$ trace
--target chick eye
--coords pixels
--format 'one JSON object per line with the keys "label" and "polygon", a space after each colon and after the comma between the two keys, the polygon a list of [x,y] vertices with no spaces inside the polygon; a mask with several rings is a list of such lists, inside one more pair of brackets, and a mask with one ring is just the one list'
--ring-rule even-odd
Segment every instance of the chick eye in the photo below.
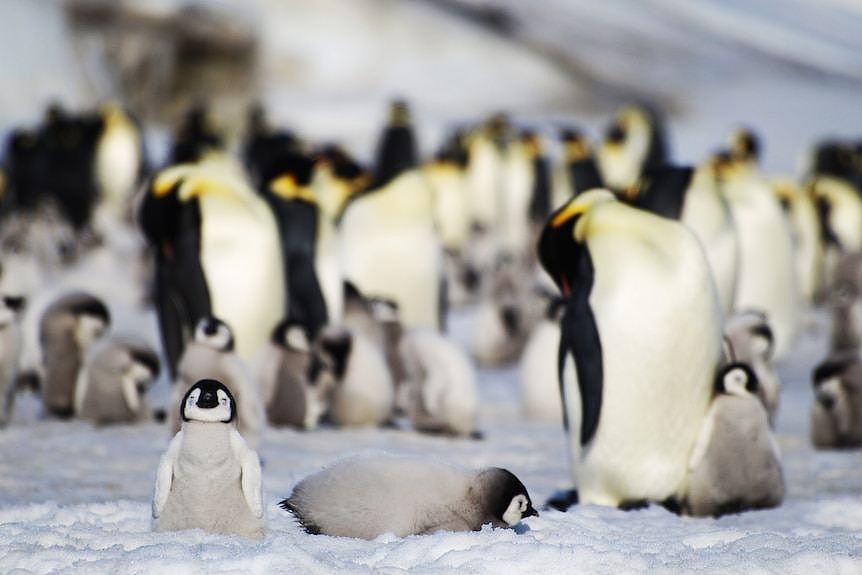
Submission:
{"label": "chick eye", "polygon": [[222,398],[220,401],[222,405],[227,405],[227,400],[226,398]]}

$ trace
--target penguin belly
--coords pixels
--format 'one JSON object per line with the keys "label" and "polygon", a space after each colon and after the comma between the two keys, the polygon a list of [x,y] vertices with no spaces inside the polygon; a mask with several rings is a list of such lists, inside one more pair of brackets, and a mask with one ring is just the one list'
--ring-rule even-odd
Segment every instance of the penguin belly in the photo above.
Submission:
{"label": "penguin belly", "polygon": [[244,361],[251,362],[256,353],[268,340],[270,334],[278,320],[286,315],[286,291],[279,235],[274,218],[263,201],[253,197],[244,198],[242,204],[218,194],[204,194],[199,198],[201,214],[201,262],[209,289],[213,314],[227,323],[234,333],[237,353]]}
{"label": "penguin belly", "polygon": [[531,229],[529,217],[529,211],[534,179],[532,160],[527,157],[521,145],[516,143],[511,145],[503,165],[503,175],[502,198],[499,222],[499,236],[500,246],[504,252],[517,256],[525,252],[529,245],[531,238]]}
{"label": "penguin belly", "polygon": [[797,327],[799,311],[799,297],[791,236],[779,204],[765,185],[755,180],[750,185],[744,185],[740,182],[729,184],[726,191],[738,234],[740,247],[740,268],[734,307],[739,310],[754,309],[766,312],[775,334],[775,358],[779,359],[785,355],[793,343]]}
{"label": "penguin belly", "polygon": [[699,170],[695,175],[691,186],[686,194],[680,221],[691,229],[701,242],[715,279],[722,310],[726,316],[731,313],[734,308],[740,257],[736,228],[727,202],[723,199],[714,183],[706,181],[703,173]]}
{"label": "penguin belly", "polygon": [[153,526],[155,531],[170,531],[199,528],[214,533],[239,535],[252,538],[262,538],[264,529],[263,518],[256,518],[249,508],[244,497],[241,484],[241,467],[231,447],[229,437],[230,425],[187,422],[183,429],[184,437],[174,468],[170,493],[159,517],[155,518]]}
{"label": "penguin belly", "polygon": [[330,416],[335,425],[356,426],[379,425],[385,422],[390,416],[394,407],[395,395],[394,387],[389,370],[382,352],[366,338],[354,331],[352,348],[345,374],[336,386],[330,409]]}
{"label": "penguin belly", "polygon": [[455,166],[429,168],[425,173],[434,195],[434,205],[435,223],[439,233],[441,242],[445,249],[460,253],[465,247],[470,237],[470,216],[467,202],[465,178]]}
{"label": "penguin belly", "polygon": [[[650,224],[643,237],[601,232],[602,225],[612,226],[613,211],[602,221],[596,216],[596,232],[587,242],[595,267],[595,281],[590,300],[602,346],[604,373],[599,424],[593,439],[580,448],[580,415],[569,419],[575,485],[581,502],[616,506],[625,501],[638,500],[662,501],[679,493],[684,485],[688,459],[713,393],[713,376],[721,348],[721,317],[716,290],[702,249],[690,231],[677,223],[664,220]],[[581,401],[566,399],[567,414]],[[577,386],[567,385],[564,393],[577,395]],[[592,210],[600,215],[604,205]]]}
{"label": "penguin belly", "polygon": [[96,175],[101,193],[101,202],[109,206],[112,212],[119,216],[134,192],[141,164],[141,152],[140,143],[132,125],[128,123],[120,128],[110,130],[105,133],[98,144],[96,152]]}
{"label": "penguin belly", "polygon": [[497,224],[499,211],[500,179],[502,161],[494,143],[485,136],[476,136],[472,141],[469,148],[470,162],[467,169],[466,180],[471,218],[473,223],[477,224],[486,230],[493,230]]}
{"label": "penguin belly", "polygon": [[532,419],[562,422],[562,408],[557,369],[558,351],[560,343],[560,328],[557,321],[545,320],[536,326],[527,343],[520,361],[519,369],[521,406],[525,416]]}

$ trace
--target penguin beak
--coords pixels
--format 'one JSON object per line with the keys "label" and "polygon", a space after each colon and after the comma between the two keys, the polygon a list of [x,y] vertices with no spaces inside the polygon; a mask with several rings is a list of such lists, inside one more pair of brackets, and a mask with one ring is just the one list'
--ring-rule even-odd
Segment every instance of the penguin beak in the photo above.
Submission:
{"label": "penguin beak", "polygon": [[218,404],[218,399],[214,393],[208,391],[201,394],[196,404],[197,406],[203,409],[210,409],[216,407]]}
{"label": "penguin beak", "polygon": [[533,504],[529,504],[528,507],[522,515],[522,520],[523,518],[532,517],[538,517],[539,515],[538,511],[531,505]]}

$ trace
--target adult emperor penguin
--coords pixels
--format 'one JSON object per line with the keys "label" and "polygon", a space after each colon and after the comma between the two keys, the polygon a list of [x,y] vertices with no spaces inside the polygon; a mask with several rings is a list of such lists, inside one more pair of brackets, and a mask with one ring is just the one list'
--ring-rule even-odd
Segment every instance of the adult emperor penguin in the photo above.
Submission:
{"label": "adult emperor penguin", "polygon": [[92,346],[81,370],[75,392],[75,414],[98,425],[142,422],[151,419],[152,415],[150,406],[146,396],[159,374],[159,360],[154,350],[146,343],[129,336],[106,337]]}
{"label": "adult emperor penguin", "polygon": [[[238,401],[238,429],[248,443],[254,448],[258,446],[266,421],[259,390],[253,377],[235,351],[233,335],[228,325],[219,319],[212,317],[204,317],[197,325],[193,339],[186,347],[178,368],[178,377],[173,389],[173,400],[178,401],[199,379],[216,378],[229,388]],[[169,414],[172,434],[180,429],[179,413],[175,411]]]}
{"label": "adult emperor penguin", "polygon": [[[379,158],[372,184],[367,192],[356,197],[345,208],[340,224],[342,259],[345,279],[349,280],[363,292],[393,300],[398,304],[403,321],[407,327],[439,327],[442,322],[441,289],[443,276],[441,245],[434,226],[433,201],[431,190],[421,172],[406,162],[400,153],[384,154]],[[381,146],[382,151],[388,150],[387,146]]]}
{"label": "adult emperor penguin", "polygon": [[247,182],[240,166],[222,154],[212,154],[195,164],[181,164],[162,171],[155,178],[140,207],[139,222],[156,249],[157,305],[163,341],[170,365],[174,365],[195,323],[207,315],[214,315],[224,320],[233,330],[238,356],[249,362],[267,341],[278,319],[286,315],[286,283],[278,226],[272,212]]}
{"label": "adult emperor penguin", "polygon": [[585,191],[603,186],[594,155],[586,135],[577,129],[565,128],[560,131],[560,142],[562,146],[562,157],[555,168],[552,189],[552,203],[551,207],[554,211],[565,204],[573,197]]}
{"label": "adult emperor penguin", "polygon": [[770,428],[765,410],[757,397],[757,379],[753,370],[745,363],[730,363],[717,374],[716,393],[689,462],[689,475],[682,509],[684,513],[696,516],[716,516],[748,510],[776,507],[783,501],[785,488],[778,446]]}
{"label": "adult emperor penguin", "polygon": [[524,518],[537,515],[526,488],[516,476],[507,470],[495,467],[476,470],[465,470],[436,461],[386,455],[368,454],[344,459],[304,479],[295,486],[291,495],[280,503],[281,507],[292,513],[307,532],[314,534],[373,539],[385,533],[391,533],[398,537],[442,531],[479,531],[486,523],[496,528],[513,527]]}
{"label": "adult emperor penguin", "polygon": [[779,402],[781,383],[772,361],[772,355],[774,346],[773,335],[766,315],[753,309],[735,313],[727,318],[725,325],[725,352],[731,362],[743,363],[750,367],[757,379],[755,393],[766,409],[770,425],[774,425]]}
{"label": "adult emperor penguin", "polygon": [[782,211],[780,203],[758,171],[752,159],[719,156],[716,165],[721,191],[729,205],[736,228],[740,251],[740,261],[734,305],[736,309],[759,309],[767,314],[775,339],[774,357],[779,360],[788,352],[794,341],[799,319],[800,301],[792,240],[789,225]]}
{"label": "adult emperor penguin", "polygon": [[154,491],[152,509],[154,531],[170,531],[199,528],[213,533],[238,535],[250,538],[263,538],[265,528],[260,461],[256,453],[250,449],[236,428],[238,407],[229,389],[217,380],[205,379],[195,383],[184,396],[178,410],[183,421],[182,428],[171,441],[159,464]]}
{"label": "adult emperor penguin", "polygon": [[11,420],[17,379],[21,344],[21,334],[19,324],[19,317],[25,302],[22,298],[5,296],[0,299],[0,428],[6,427]]}
{"label": "adult emperor penguin", "polygon": [[831,353],[813,372],[814,400],[811,410],[811,425],[810,434],[813,445],[821,449],[850,448],[862,446],[862,361],[857,350]]}
{"label": "adult emperor penguin", "polygon": [[494,232],[500,216],[500,200],[502,180],[503,151],[508,140],[510,127],[508,119],[505,114],[499,113],[494,115],[471,133],[467,139],[468,161],[466,173],[468,194],[472,224],[478,230],[484,232]]}
{"label": "adult emperor penguin", "polygon": [[125,216],[144,167],[144,155],[141,134],[134,122],[117,103],[108,103],[100,109],[102,128],[96,148],[95,163],[96,178],[99,188],[100,202],[110,214],[119,219]]}
{"label": "adult emperor penguin", "polygon": [[401,174],[415,168],[418,163],[418,153],[413,130],[410,111],[406,102],[402,100],[396,100],[391,103],[390,107],[388,124],[384,129],[377,146],[372,179],[368,189],[377,189],[385,186]]}
{"label": "adult emperor penguin", "polygon": [[820,222],[816,205],[809,191],[789,178],[774,178],[769,182],[773,192],[780,201],[792,231],[796,268],[801,296],[806,303],[812,304],[815,297],[821,293],[824,277],[824,245]]}
{"label": "adult emperor penguin", "polygon": [[328,326],[322,330],[316,344],[316,353],[327,369],[332,371],[336,381],[329,413],[330,422],[340,426],[377,426],[389,422],[394,408],[395,392],[393,381],[381,349],[360,332],[336,326]]}
{"label": "adult emperor penguin", "polygon": [[558,368],[571,461],[573,482],[579,501],[614,506],[679,497],[684,487],[688,459],[712,396],[713,376],[720,357],[722,317],[711,271],[698,239],[683,224],[622,204],[608,190],[595,190],[582,194],[552,214],[539,241],[539,257],[544,268],[556,282],[566,300],[562,321]]}
{"label": "adult emperor penguin", "polygon": [[224,138],[218,131],[206,105],[200,102],[188,109],[176,131],[169,157],[171,164],[192,163],[198,161],[210,152],[224,149]]}
{"label": "adult emperor penguin", "polygon": [[465,436],[475,434],[479,400],[475,369],[466,354],[456,345],[437,331],[425,328],[408,331],[401,339],[400,352],[407,374],[409,399],[407,412],[414,428],[420,431]]}
{"label": "adult emperor penguin", "polygon": [[824,248],[824,277],[832,277],[835,264],[841,253],[862,251],[862,199],[858,190],[846,180],[829,175],[814,175],[808,183],[809,192],[812,196],[818,213]]}
{"label": "adult emperor penguin", "polygon": [[291,320],[283,320],[274,330],[271,341],[257,363],[257,379],[269,423],[275,426],[289,426],[301,429],[314,429],[328,410],[335,383],[334,374],[323,365],[320,359],[312,350],[312,340],[306,327]]}
{"label": "adult emperor penguin", "polygon": [[282,156],[301,152],[301,144],[297,137],[290,131],[277,129],[268,122],[265,111],[262,105],[258,103],[249,108],[247,127],[242,152],[243,162],[249,174],[251,181],[256,188],[261,189],[272,172],[274,164],[278,164]]}
{"label": "adult emperor penguin", "polygon": [[532,419],[562,422],[563,410],[560,394],[559,374],[557,358],[559,354],[561,331],[560,325],[565,307],[565,299],[552,295],[549,299],[545,317],[535,326],[529,337],[519,362],[519,379],[521,410],[527,418]]}
{"label": "adult emperor penguin", "polygon": [[71,417],[74,409],[75,390],[81,368],[88,350],[95,341],[104,335],[110,325],[110,314],[107,307],[99,298],[85,292],[73,292],[61,296],[48,306],[41,318],[39,326],[39,339],[42,355],[44,374],[41,390],[43,407],[48,414],[59,417]]}
{"label": "adult emperor penguin", "polygon": [[644,170],[661,166],[667,163],[669,154],[664,129],[663,121],[655,109],[645,106],[631,106],[622,109],[616,115],[613,122],[607,131],[603,142],[597,151],[597,161],[603,184],[612,189],[621,190],[634,186]]}
{"label": "adult emperor penguin", "polygon": [[516,257],[522,256],[534,242],[534,228],[542,224],[550,211],[550,176],[548,164],[539,135],[535,131],[527,129],[521,132],[518,138],[509,144],[504,155],[502,184],[500,202],[500,217],[498,221],[499,246],[503,253]]}

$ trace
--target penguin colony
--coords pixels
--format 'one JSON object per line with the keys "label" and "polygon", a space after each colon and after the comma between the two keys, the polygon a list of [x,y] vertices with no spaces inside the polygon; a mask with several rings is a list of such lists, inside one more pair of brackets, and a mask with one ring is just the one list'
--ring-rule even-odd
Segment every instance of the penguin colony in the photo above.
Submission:
{"label": "penguin colony", "polygon": [[[265,536],[265,510],[258,450],[268,425],[294,428],[392,426],[460,438],[479,438],[477,368],[518,364],[524,417],[561,422],[567,437],[571,489],[547,502],[560,510],[579,502],[631,509],[654,503],[686,515],[709,516],[780,505],[786,491],[773,428],[780,406],[780,382],[774,365],[792,348],[804,307],[825,303],[832,312],[831,352],[812,372],[811,441],[817,449],[862,447],[862,144],[846,141],[825,141],[814,148],[802,179],[765,177],[758,167],[762,144],[754,131],[742,127],[697,166],[674,165],[663,116],[645,105],[621,109],[597,142],[574,126],[561,126],[555,142],[501,114],[453,131],[429,162],[419,152],[408,103],[395,100],[368,169],[337,144],[312,145],[269,122],[262,107],[254,106],[237,155],[205,106],[191,108],[176,131],[164,166],[149,166],[139,125],[118,105],[79,115],[52,104],[38,127],[13,130],[4,145],[0,192],[0,428],[13,421],[15,394],[37,389],[47,418],[81,418],[100,426],[164,419],[146,397],[159,376],[170,380],[173,391],[166,415],[172,438],[157,470],[152,512],[156,532],[196,528],[254,538]],[[365,454],[342,460],[302,480],[281,504],[307,532],[365,538],[514,525],[537,512],[524,484],[504,468],[466,470],[440,462]],[[53,291],[43,288],[74,265],[106,252],[145,287],[134,304],[156,312],[159,341],[150,341],[113,313],[114,301],[83,288]],[[456,306],[473,308],[476,327],[465,350],[446,335],[447,311]]]}

